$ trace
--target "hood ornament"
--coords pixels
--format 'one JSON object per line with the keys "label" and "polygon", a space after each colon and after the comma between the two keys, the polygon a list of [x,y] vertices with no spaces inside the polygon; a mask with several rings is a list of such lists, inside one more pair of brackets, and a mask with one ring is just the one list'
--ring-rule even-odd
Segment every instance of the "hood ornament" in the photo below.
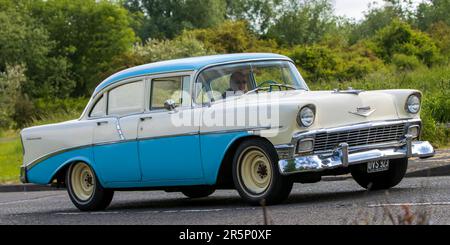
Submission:
{"label": "hood ornament", "polygon": [[374,113],[377,110],[375,109],[371,109],[371,107],[369,106],[367,107],[361,107],[357,108],[356,112],[349,112],[349,113],[360,116],[367,117]]}

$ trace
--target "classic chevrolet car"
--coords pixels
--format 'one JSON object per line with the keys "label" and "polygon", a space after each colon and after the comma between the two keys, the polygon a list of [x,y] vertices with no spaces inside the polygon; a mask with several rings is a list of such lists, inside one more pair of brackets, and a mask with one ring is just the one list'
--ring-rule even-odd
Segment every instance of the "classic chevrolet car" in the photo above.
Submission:
{"label": "classic chevrolet car", "polygon": [[272,54],[232,54],[182,59],[149,64],[125,70],[113,75],[98,85],[80,118],[76,120],[56,124],[27,128],[21,131],[24,154],[21,178],[22,183],[53,184],[66,187],[74,205],[84,211],[105,209],[112,201],[114,191],[133,190],[155,190],[178,191],[190,198],[208,197],[217,189],[236,189],[244,200],[252,204],[278,204],[287,198],[295,182],[312,183],[320,181],[322,176],[351,174],[359,185],[370,190],[387,189],[396,186],[405,175],[409,157],[427,158],[434,155],[434,148],[427,141],[420,141],[421,127],[420,113],[422,94],[415,90],[397,90],[363,91],[354,89],[326,91],[310,91],[291,59],[284,56]]}

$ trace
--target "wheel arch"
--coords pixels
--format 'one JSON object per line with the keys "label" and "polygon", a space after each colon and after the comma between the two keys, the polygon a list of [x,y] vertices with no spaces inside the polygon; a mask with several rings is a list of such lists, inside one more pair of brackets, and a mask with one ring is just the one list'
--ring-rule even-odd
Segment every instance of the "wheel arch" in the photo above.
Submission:
{"label": "wheel arch", "polygon": [[68,168],[73,164],[77,163],[82,162],[86,164],[92,169],[102,185],[103,185],[102,180],[101,180],[99,175],[94,166],[93,162],[89,159],[85,157],[76,157],[70,159],[66,161],[58,168],[57,168],[50,181],[50,183],[52,183],[56,181],[57,186],[65,187],[65,181]]}
{"label": "wheel arch", "polygon": [[227,149],[225,154],[221,162],[216,181],[216,186],[222,188],[234,188],[233,180],[232,175],[232,169],[233,159],[236,151],[240,144],[245,141],[255,139],[262,139],[273,145],[268,139],[260,136],[254,135],[248,135],[235,139],[230,145]]}

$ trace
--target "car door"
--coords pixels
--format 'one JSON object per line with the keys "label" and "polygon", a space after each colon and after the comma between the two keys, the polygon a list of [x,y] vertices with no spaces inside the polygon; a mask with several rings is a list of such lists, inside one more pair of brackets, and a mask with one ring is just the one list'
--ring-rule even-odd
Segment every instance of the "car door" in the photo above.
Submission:
{"label": "car door", "polygon": [[137,182],[141,180],[140,164],[138,156],[137,129],[139,118],[139,114],[144,111],[145,83],[143,79],[136,81],[128,82],[112,89],[104,94],[104,103],[106,104],[106,115],[94,120],[95,125],[93,136],[94,145],[93,150],[95,163],[100,172],[100,176],[105,183],[118,182]]}
{"label": "car door", "polygon": [[[191,75],[178,74],[174,76],[156,77],[149,80],[149,88],[150,92],[149,105],[149,112],[142,116],[139,122],[138,131],[139,144],[138,144],[142,175],[143,181],[148,181],[165,182],[163,184],[169,184],[173,182],[181,184],[185,181],[190,184],[201,183],[199,182],[203,177],[202,164],[200,156],[199,137],[199,127],[198,122],[200,119],[201,108],[195,109],[192,108],[192,100],[190,95],[191,87]],[[171,111],[164,108],[164,103],[168,100],[173,100],[177,105],[176,109]]]}

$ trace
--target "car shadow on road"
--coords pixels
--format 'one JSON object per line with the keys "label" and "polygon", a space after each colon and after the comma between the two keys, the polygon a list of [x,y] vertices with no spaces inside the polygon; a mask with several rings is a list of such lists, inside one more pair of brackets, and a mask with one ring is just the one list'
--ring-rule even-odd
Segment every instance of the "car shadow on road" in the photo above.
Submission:
{"label": "car shadow on road", "polygon": [[[219,193],[206,198],[192,199],[180,197],[180,198],[161,199],[157,200],[121,201],[113,202],[108,211],[115,211],[170,211],[194,209],[225,209],[250,208],[253,206],[248,205],[241,199],[237,193],[235,196],[224,196]],[[364,190],[332,192],[308,193],[292,193],[286,201],[276,206],[277,207],[285,205],[293,205],[297,204],[302,205],[313,205],[331,203],[337,201],[341,203],[347,201],[349,205],[353,205],[357,201],[362,202],[366,199],[371,200],[371,204],[376,200],[388,200],[390,195],[401,194],[399,193],[411,191],[409,189],[399,188],[389,189],[388,195],[386,191],[371,191],[369,192]],[[373,201],[372,197],[377,197]]]}

